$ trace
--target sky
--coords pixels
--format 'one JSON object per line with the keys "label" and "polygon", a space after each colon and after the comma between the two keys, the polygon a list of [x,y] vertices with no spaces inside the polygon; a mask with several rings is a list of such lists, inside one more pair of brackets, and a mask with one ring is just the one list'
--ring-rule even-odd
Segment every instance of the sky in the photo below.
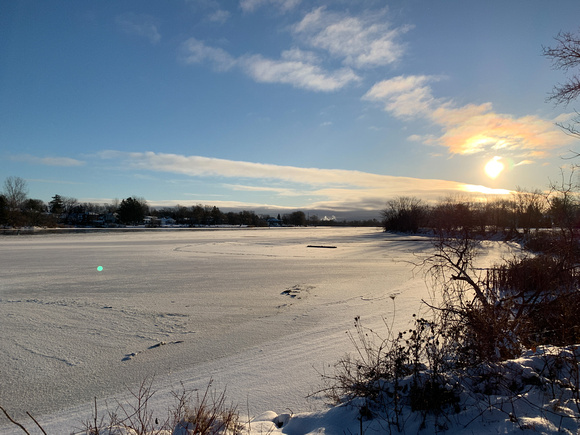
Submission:
{"label": "sky", "polygon": [[170,1],[2,0],[0,6],[0,179],[15,175],[28,181],[28,196],[48,201],[56,194],[102,204],[135,195],[155,206],[207,204],[225,209],[322,210],[379,210],[393,197],[405,195],[432,201],[449,196],[500,194],[516,189],[546,189],[572,161],[565,158],[580,147],[578,140],[563,133],[554,123],[566,123],[575,112],[574,103],[562,107],[546,101],[554,85],[564,82],[567,76],[542,55],[542,47],[552,46],[559,31],[578,31],[579,1],[518,0],[502,2],[459,0],[328,1],[282,0],[174,0]]}

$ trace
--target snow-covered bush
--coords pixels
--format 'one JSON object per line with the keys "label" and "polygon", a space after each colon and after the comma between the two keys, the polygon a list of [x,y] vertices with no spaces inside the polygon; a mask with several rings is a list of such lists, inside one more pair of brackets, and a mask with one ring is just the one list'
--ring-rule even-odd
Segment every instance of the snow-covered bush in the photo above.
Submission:
{"label": "snow-covered bush", "polygon": [[355,334],[351,335],[356,351],[355,356],[346,356],[336,364],[334,373],[323,375],[327,385],[320,391],[335,405],[355,405],[359,410],[359,420],[382,419],[390,429],[404,430],[409,419],[419,419],[421,428],[430,420],[439,421],[440,416],[449,422],[453,415],[460,422],[468,409],[478,409],[475,419],[487,415],[505,414],[509,421],[523,429],[532,427],[539,412],[542,425],[557,428],[570,427],[570,433],[576,433],[580,416],[579,364],[580,354],[577,345],[580,341],[580,273],[577,266],[580,258],[550,254],[522,255],[488,269],[475,266],[475,260],[482,241],[466,231],[435,235],[435,251],[421,260],[419,265],[431,280],[434,296],[430,303],[424,302],[431,310],[431,319],[416,319],[414,329],[396,333],[387,326],[386,339],[374,331],[363,327],[359,318],[355,318]]}

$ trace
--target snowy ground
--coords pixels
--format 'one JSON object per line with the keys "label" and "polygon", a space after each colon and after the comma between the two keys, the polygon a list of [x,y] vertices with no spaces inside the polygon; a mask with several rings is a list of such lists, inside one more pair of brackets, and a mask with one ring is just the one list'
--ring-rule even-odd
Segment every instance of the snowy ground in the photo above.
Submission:
{"label": "snowy ground", "polygon": [[[155,394],[151,404],[165,411],[173,399],[172,390],[205,388],[211,378],[218,389],[227,388],[227,398],[239,404],[241,412],[255,417],[272,410],[265,420],[284,413],[295,415],[281,431],[285,433],[358,433],[358,423],[352,409],[329,410],[321,400],[304,398],[321,387],[320,374],[353,348],[345,332],[352,329],[354,316],[360,316],[366,326],[381,326],[384,317],[397,330],[407,327],[412,315],[420,309],[420,299],[430,297],[422,275],[412,273],[415,255],[431,248],[427,238],[394,236],[369,228],[274,228],[256,229],[174,231],[16,236],[0,238],[0,404],[20,420],[26,420],[26,410],[38,419],[49,434],[68,434],[92,416],[93,398],[97,397],[101,410],[113,405],[147,378],[154,377]],[[0,415],[0,433],[20,433]],[[487,254],[497,260],[503,251],[495,245]],[[269,420],[262,430],[256,422],[252,433],[271,431]],[[491,433],[471,429],[468,433]]]}

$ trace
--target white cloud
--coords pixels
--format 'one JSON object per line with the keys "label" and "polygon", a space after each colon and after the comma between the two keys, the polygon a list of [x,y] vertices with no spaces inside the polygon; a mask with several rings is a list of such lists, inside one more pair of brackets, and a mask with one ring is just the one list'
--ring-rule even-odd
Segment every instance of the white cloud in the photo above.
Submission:
{"label": "white cloud", "polygon": [[310,51],[305,51],[295,47],[291,48],[292,49],[282,51],[281,58],[286,61],[291,61],[302,62],[312,64],[320,64],[320,60],[318,56],[314,52]]}
{"label": "white cloud", "polygon": [[278,8],[282,11],[285,12],[295,8],[295,7],[301,3],[301,0],[240,0],[240,8],[245,12],[253,12],[257,9],[264,6],[272,5]]}
{"label": "white cloud", "polygon": [[224,24],[230,17],[230,12],[226,10],[219,9],[215,11],[208,15],[208,20],[212,22],[216,22],[222,24]]}
{"label": "white cloud", "polygon": [[161,36],[156,25],[154,18],[148,15],[142,14],[136,14],[128,12],[120,15],[116,17],[115,21],[118,27],[124,32],[128,34],[146,38],[153,44],[160,42]]}
{"label": "white cloud", "polygon": [[229,184],[225,183],[221,185],[234,191],[257,192],[262,192],[273,193],[277,194],[281,196],[299,196],[304,195],[304,192],[297,190],[284,187],[257,186],[252,186],[237,184]]}
{"label": "white cloud", "polygon": [[242,58],[240,62],[243,66],[244,71],[257,82],[268,83],[277,83],[288,84],[298,88],[316,91],[330,92],[340,89],[352,82],[361,80],[353,71],[348,68],[344,68],[334,71],[329,72],[317,65],[300,60],[292,60],[288,58],[284,59],[276,60],[266,58],[260,55],[253,55]]}
{"label": "white cloud", "polygon": [[384,110],[393,113],[396,117],[405,118],[409,118],[427,116],[430,112],[435,101],[431,93],[431,88],[425,85],[436,78],[427,76],[399,76],[394,78],[376,83],[362,98],[363,100],[376,101],[384,103]]}
{"label": "white cloud", "polygon": [[218,47],[212,47],[205,44],[205,43],[194,38],[190,38],[181,44],[181,60],[187,64],[202,63],[207,61],[213,64],[214,68],[219,71],[226,71],[232,68],[236,64],[236,60],[226,51]]}
{"label": "white cloud", "polygon": [[19,155],[15,155],[9,156],[10,160],[24,162],[31,164],[50,166],[70,167],[81,166],[85,165],[84,161],[79,160],[67,157],[40,157],[34,156],[27,154],[23,154]]}
{"label": "white cloud", "polygon": [[[408,30],[409,26],[392,29],[385,21],[386,10],[355,16],[344,13],[329,12],[323,7],[314,10],[304,16],[302,20],[290,28],[298,44],[282,51],[278,59],[256,53],[249,53],[239,57],[233,56],[222,48],[211,46],[195,38],[190,38],[181,45],[181,59],[189,64],[209,62],[216,70],[225,71],[236,66],[257,82],[286,84],[297,88],[315,91],[328,92],[339,90],[352,83],[361,81],[361,77],[353,69],[382,66],[398,61],[403,54],[404,48],[398,41],[400,35]],[[296,0],[242,0],[240,6],[245,11],[253,11],[262,6],[275,5],[284,10],[293,9],[300,2]],[[342,68],[335,67],[337,58],[343,64]]]}
{"label": "white cloud", "polygon": [[385,21],[385,11],[364,16],[355,16],[327,11],[325,7],[320,7],[305,15],[303,19],[293,27],[294,33],[313,47],[325,50],[335,57],[341,58],[346,65],[359,68],[382,66],[394,63],[399,60],[404,51],[403,45],[398,42],[399,36],[409,30],[410,26],[404,26],[392,30]]}
{"label": "white cloud", "polygon": [[298,88],[316,91],[329,92],[338,90],[352,82],[356,82],[361,79],[349,68],[343,68],[333,71],[327,71],[318,64],[318,59],[314,53],[295,48],[283,51],[280,59],[269,59],[257,54],[243,56],[237,59],[221,48],[210,46],[195,38],[190,38],[181,45],[181,60],[188,64],[194,64],[210,62],[217,71],[227,71],[236,66],[255,81],[261,83],[274,83],[287,84]]}

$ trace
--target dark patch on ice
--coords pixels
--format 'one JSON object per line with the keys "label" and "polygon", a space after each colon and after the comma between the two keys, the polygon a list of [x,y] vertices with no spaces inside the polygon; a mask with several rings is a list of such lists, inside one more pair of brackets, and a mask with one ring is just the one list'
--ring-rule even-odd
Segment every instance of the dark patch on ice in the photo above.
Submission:
{"label": "dark patch on ice", "polygon": [[302,298],[301,294],[302,290],[300,286],[296,285],[281,292],[281,295],[285,295],[290,297],[293,298],[300,299]]}
{"label": "dark patch on ice", "polygon": [[[281,295],[288,296],[293,299],[303,299],[307,297],[310,291],[310,290],[314,289],[314,286],[309,286],[297,284],[281,292]],[[277,307],[279,308],[293,304],[284,304]]]}
{"label": "dark patch on ice", "polygon": [[140,352],[134,353],[135,352],[128,354],[120,361],[126,361],[130,360]]}
{"label": "dark patch on ice", "polygon": [[[176,340],[178,341],[166,342],[162,341],[152,345],[146,348],[148,349],[145,350],[150,350],[158,348],[165,345],[179,344],[185,342],[182,340]],[[132,359],[139,354],[143,352],[144,351],[140,351],[136,352],[133,352],[125,355],[125,357],[120,361],[128,361]]]}
{"label": "dark patch on ice", "polygon": [[300,299],[300,292],[292,289],[289,289],[285,290],[280,294],[289,296],[292,298],[296,298]]}
{"label": "dark patch on ice", "polygon": [[177,340],[179,341],[168,342],[170,343],[162,341],[147,348],[148,349],[154,349],[160,347],[164,345],[171,344],[176,344],[183,343],[183,340]]}
{"label": "dark patch on ice", "polygon": [[284,413],[286,414],[281,414],[274,418],[272,421],[276,426],[277,428],[281,428],[287,425],[287,424],[290,420],[292,418],[292,414],[290,414]]}
{"label": "dark patch on ice", "polygon": [[338,248],[336,246],[324,245],[307,245],[307,248],[323,248],[334,249]]}

